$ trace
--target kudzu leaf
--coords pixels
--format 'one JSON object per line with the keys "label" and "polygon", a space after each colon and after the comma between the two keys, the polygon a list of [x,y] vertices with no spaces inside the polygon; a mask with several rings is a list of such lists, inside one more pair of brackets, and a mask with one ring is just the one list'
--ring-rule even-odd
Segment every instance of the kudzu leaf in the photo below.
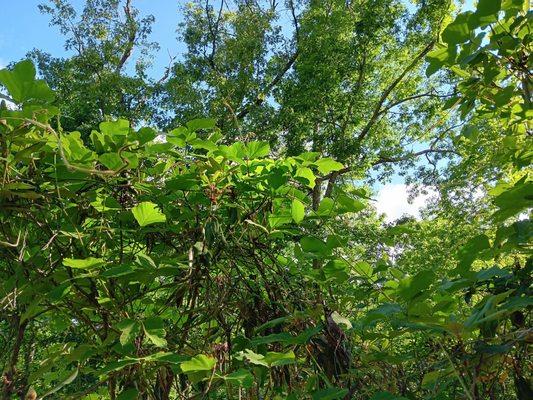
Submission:
{"label": "kudzu leaf", "polygon": [[213,119],[207,118],[201,118],[199,119],[195,119],[190,121],[186,124],[188,129],[192,132],[194,132],[201,129],[211,129],[215,127],[217,122]]}
{"label": "kudzu leaf", "polygon": [[23,103],[35,100],[41,101],[47,103],[54,101],[55,96],[53,92],[43,80],[35,79],[36,71],[34,65],[29,59],[16,63],[12,71],[5,69],[0,69],[0,81],[6,88],[12,99],[18,103]]}
{"label": "kudzu leaf", "polygon": [[156,223],[161,223],[166,222],[166,217],[157,207],[155,203],[149,202],[142,202],[133,208],[132,212],[135,218],[141,227]]}
{"label": "kudzu leaf", "polygon": [[139,393],[137,389],[133,388],[129,389],[128,389],[121,393],[117,398],[117,400],[135,400],[139,398]]}
{"label": "kudzu leaf", "polygon": [[122,331],[119,340],[122,346],[124,346],[129,343],[131,343],[136,336],[139,330],[139,324],[135,321],[130,319],[126,319],[117,324],[117,328]]}
{"label": "kudzu leaf", "polygon": [[100,267],[104,265],[105,261],[101,258],[96,258],[90,257],[85,259],[77,259],[65,258],[63,261],[63,265],[66,266],[77,269],[87,269]]}
{"label": "kudzu leaf", "polygon": [[264,360],[268,365],[270,367],[281,366],[289,364],[296,362],[296,358],[294,352],[291,350],[285,353],[275,352],[267,352],[266,357],[265,355]]}
{"label": "kudzu leaf", "polygon": [[224,380],[231,383],[236,383],[240,386],[245,388],[249,388],[253,386],[254,379],[253,375],[248,371],[244,369],[240,369],[225,376]]}
{"label": "kudzu leaf", "polygon": [[449,44],[454,45],[466,42],[470,38],[471,30],[468,24],[469,19],[473,12],[466,12],[458,15],[455,20],[446,27],[442,33],[442,38],[444,42]]}
{"label": "kudzu leaf", "polygon": [[136,138],[139,142],[140,146],[151,141],[156,138],[157,134],[157,133],[154,129],[147,127],[143,127],[136,132]]}
{"label": "kudzu leaf", "polygon": [[120,119],[116,121],[109,121],[101,122],[99,126],[100,130],[104,135],[113,136],[117,135],[120,136],[124,136],[128,134],[130,130],[130,124],[128,120]]}
{"label": "kudzu leaf", "polygon": [[348,393],[348,389],[342,388],[331,387],[329,388],[323,389],[313,392],[312,396],[312,400],[335,400],[344,398]]}
{"label": "kudzu leaf", "polygon": [[291,214],[293,219],[296,223],[300,223],[304,218],[305,214],[305,207],[303,203],[299,200],[298,199],[294,199],[292,200],[291,209]]}
{"label": "kudzu leaf", "polygon": [[329,249],[327,245],[321,240],[317,238],[309,236],[305,236],[299,241],[303,251],[305,252],[322,255],[326,255],[329,254]]}
{"label": "kudzu leaf", "polygon": [[42,399],[58,391],[64,387],[65,386],[71,383],[75,380],[78,375],[79,370],[77,369],[76,369],[65,379],[55,387],[41,396],[40,399]]}
{"label": "kudzu leaf", "polygon": [[155,346],[160,347],[164,347],[168,344],[165,338],[165,333],[163,319],[156,317],[151,317],[146,319],[143,323],[144,333],[145,331],[146,336]]}
{"label": "kudzu leaf", "polygon": [[343,164],[340,163],[336,161],[331,158],[322,158],[315,162],[315,166],[316,165],[319,172],[324,175],[331,173],[329,172],[339,171],[344,168]]}
{"label": "kudzu leaf", "polygon": [[294,177],[305,184],[310,188],[314,188],[315,184],[315,180],[316,178],[314,174],[310,168],[306,167],[302,167],[298,168]]}
{"label": "kudzu leaf", "polygon": [[105,154],[101,154],[98,158],[99,162],[109,169],[112,170],[117,170],[121,168],[124,164],[124,163],[120,157],[117,153],[103,153]]}
{"label": "kudzu leaf", "polygon": [[367,262],[365,261],[357,261],[353,266],[353,271],[358,275],[364,277],[371,277],[373,272],[372,266]]}
{"label": "kudzu leaf", "polygon": [[331,198],[327,197],[323,198],[319,205],[318,209],[315,213],[319,216],[331,216],[333,213],[334,206],[334,202]]}
{"label": "kudzu leaf", "polygon": [[358,212],[364,209],[365,207],[364,203],[345,194],[340,194],[337,199],[338,205],[338,212]]}
{"label": "kudzu leaf", "polygon": [[474,14],[470,17],[469,22],[470,28],[473,29],[482,26],[484,26],[497,21],[498,19],[498,13],[501,7],[501,0],[478,0],[477,8]]}
{"label": "kudzu leaf", "polygon": [[182,362],[180,365],[182,372],[187,373],[192,373],[202,371],[210,371],[215,367],[216,363],[216,359],[210,356],[201,354],[194,357],[187,361]]}
{"label": "kudzu leaf", "polygon": [[246,149],[247,157],[250,159],[261,158],[268,156],[270,152],[270,147],[268,142],[264,142],[254,141],[249,143],[246,145]]}

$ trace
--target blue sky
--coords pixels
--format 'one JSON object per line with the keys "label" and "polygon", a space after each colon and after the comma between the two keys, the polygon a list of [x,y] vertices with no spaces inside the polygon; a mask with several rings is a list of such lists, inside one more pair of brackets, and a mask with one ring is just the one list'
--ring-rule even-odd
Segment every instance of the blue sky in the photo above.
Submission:
{"label": "blue sky", "polygon": [[[25,57],[26,53],[34,48],[38,48],[57,56],[65,54],[64,41],[57,28],[49,26],[49,16],[40,14],[37,7],[41,3],[46,3],[46,0],[0,0],[0,11],[10,18],[4,18],[0,27],[0,66],[4,66],[10,62],[19,60]],[[135,0],[134,5],[141,10],[142,15],[151,14],[156,18],[151,39],[160,44],[161,50],[154,56],[152,73],[156,78],[163,72],[169,62],[169,51],[172,56],[178,55],[184,51],[183,44],[178,43],[176,29],[181,17],[179,10],[180,5],[186,4],[186,0]],[[83,6],[85,0],[72,0],[72,4],[79,9]],[[473,0],[466,0],[464,8],[468,9],[472,8]]]}
{"label": "blue sky", "polygon": [[[49,27],[49,16],[39,13],[37,6],[42,3],[46,3],[46,0],[0,0],[0,9],[3,15],[10,16],[10,18],[4,18],[0,27],[0,66],[4,66],[10,62],[22,59],[32,49],[37,48],[50,53],[55,56],[60,56],[65,54],[63,38],[56,27]],[[154,56],[152,73],[155,77],[159,76],[169,63],[169,53],[174,56],[184,51],[183,45],[178,42],[176,30],[180,21],[179,4],[184,4],[184,1],[176,0],[136,0],[134,4],[139,9],[143,15],[152,14],[156,19],[150,39],[160,44],[161,50]],[[73,0],[72,4],[79,9],[83,6],[85,0]]]}

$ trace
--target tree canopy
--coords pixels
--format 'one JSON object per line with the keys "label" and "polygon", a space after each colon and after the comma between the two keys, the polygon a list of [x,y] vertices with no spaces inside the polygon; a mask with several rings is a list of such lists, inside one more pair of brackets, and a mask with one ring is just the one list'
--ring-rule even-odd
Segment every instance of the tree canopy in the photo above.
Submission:
{"label": "tree canopy", "polygon": [[[471,12],[450,1],[298,0],[195,0],[183,5],[179,36],[187,50],[158,77],[149,76],[150,59],[158,46],[149,39],[155,19],[138,11],[133,0],[86,0],[81,10],[66,0],[52,0],[40,6],[63,35],[68,56],[56,57],[37,49],[0,71],[0,354],[1,399],[167,400],[172,399],[469,399],[530,399],[533,395],[531,380],[532,243],[531,44],[531,14],[527,0],[479,0]],[[374,208],[373,181],[385,182],[398,170],[415,191],[431,190],[435,195],[418,218],[405,217],[387,224]]]}

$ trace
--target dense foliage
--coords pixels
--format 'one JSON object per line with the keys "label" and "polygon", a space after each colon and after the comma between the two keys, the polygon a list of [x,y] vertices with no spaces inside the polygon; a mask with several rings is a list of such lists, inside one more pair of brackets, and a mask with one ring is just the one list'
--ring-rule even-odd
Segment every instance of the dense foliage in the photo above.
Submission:
{"label": "dense foliage", "polygon": [[[66,0],[55,0],[40,7],[62,31],[73,57],[58,59],[35,49],[27,59],[0,71],[0,271],[0,398],[115,399],[492,399],[531,399],[532,226],[530,218],[533,196],[531,128],[531,16],[526,0],[479,0],[474,10],[457,14],[449,1],[433,0],[412,4],[390,1],[276,1],[192,2],[185,7],[180,31],[188,51],[156,81],[147,77],[152,17],[141,17],[130,0],[88,0],[80,15]],[[431,187],[438,194],[419,220],[406,217],[388,225],[374,211],[369,181],[387,178],[398,165],[421,190]],[[140,52],[133,72],[126,67],[135,49]]]}

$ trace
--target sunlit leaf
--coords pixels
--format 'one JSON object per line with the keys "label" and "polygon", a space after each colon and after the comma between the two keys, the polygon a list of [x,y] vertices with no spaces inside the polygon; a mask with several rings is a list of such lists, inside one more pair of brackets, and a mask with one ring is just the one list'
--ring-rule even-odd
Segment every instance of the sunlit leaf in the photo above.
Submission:
{"label": "sunlit leaf", "polygon": [[154,203],[150,202],[142,202],[133,208],[132,212],[139,225],[143,227],[152,224],[157,223],[161,223],[166,222],[166,217],[157,207]]}

